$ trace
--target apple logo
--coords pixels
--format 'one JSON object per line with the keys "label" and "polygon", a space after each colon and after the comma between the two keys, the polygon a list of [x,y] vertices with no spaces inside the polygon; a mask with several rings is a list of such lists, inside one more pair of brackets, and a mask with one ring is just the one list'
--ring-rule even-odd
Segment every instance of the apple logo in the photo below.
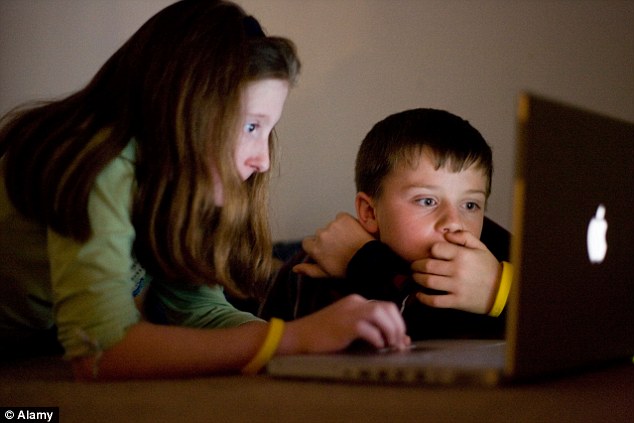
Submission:
{"label": "apple logo", "polygon": [[608,246],[607,245],[606,235],[608,227],[608,224],[605,218],[605,214],[606,210],[604,205],[600,204],[597,208],[595,216],[589,222],[587,233],[587,245],[588,255],[591,263],[598,264],[602,263],[606,255]]}

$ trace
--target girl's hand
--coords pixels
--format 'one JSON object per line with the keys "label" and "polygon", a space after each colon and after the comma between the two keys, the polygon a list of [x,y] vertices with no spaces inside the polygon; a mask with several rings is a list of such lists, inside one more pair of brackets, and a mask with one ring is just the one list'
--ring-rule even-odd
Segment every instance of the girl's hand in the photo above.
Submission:
{"label": "girl's hand", "polygon": [[337,351],[344,349],[357,339],[361,339],[378,348],[389,347],[399,349],[406,348],[410,343],[410,338],[406,334],[405,324],[399,311],[393,302],[369,301],[358,295],[352,294],[317,312],[303,318],[287,323],[286,333],[278,350],[280,354],[313,353],[321,353]]}
{"label": "girl's hand", "polygon": [[444,308],[452,308],[470,312],[483,314],[488,313],[492,306],[498,288],[501,269],[501,265],[483,243],[472,234],[465,231],[446,234],[446,241],[435,244],[431,250],[431,257],[412,262],[413,279],[422,286],[433,289],[447,292],[447,295],[431,295],[420,292],[416,294],[419,301],[431,307]]}
{"label": "girl's hand", "polygon": [[302,246],[306,253],[317,263],[302,263],[295,266],[292,271],[314,278],[331,277],[343,279],[346,275],[347,265],[357,251],[366,243],[374,239],[351,214],[342,212],[337,215],[335,220],[331,221],[325,228],[318,229],[314,236],[304,238]]}

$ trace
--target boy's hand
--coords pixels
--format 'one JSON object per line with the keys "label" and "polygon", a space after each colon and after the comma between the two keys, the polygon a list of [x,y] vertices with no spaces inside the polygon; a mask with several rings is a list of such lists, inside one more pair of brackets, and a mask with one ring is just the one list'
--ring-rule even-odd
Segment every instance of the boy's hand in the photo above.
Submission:
{"label": "boy's hand", "polygon": [[301,244],[306,253],[317,263],[302,263],[293,267],[294,272],[314,278],[330,277],[339,278],[345,278],[348,264],[356,252],[366,243],[374,239],[352,215],[343,212],[336,215],[336,219],[332,221],[324,228],[318,229],[314,236],[305,238]]}
{"label": "boy's hand", "polygon": [[447,241],[434,244],[431,249],[431,257],[412,262],[413,277],[416,282],[422,286],[436,290],[447,291],[448,295],[431,295],[420,292],[416,294],[419,301],[431,307],[444,308],[452,308],[470,312],[484,314],[489,312],[497,292],[501,265],[493,255],[481,241],[468,231],[449,233],[445,236]]}

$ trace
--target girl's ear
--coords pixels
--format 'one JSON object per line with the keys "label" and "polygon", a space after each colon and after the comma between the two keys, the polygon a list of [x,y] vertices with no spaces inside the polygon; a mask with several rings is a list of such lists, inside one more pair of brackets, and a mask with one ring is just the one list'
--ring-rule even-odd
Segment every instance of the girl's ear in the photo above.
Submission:
{"label": "girl's ear", "polygon": [[370,196],[363,192],[358,192],[355,198],[355,206],[358,219],[360,223],[366,231],[378,239],[379,232],[379,228],[373,200]]}

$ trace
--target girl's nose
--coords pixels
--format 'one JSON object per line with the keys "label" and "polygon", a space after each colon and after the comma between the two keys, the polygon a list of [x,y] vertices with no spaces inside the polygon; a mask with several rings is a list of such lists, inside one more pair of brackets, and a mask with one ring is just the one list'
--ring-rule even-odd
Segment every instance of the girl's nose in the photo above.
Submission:
{"label": "girl's nose", "polygon": [[268,171],[270,167],[270,160],[268,143],[268,139],[263,142],[259,142],[259,148],[253,152],[249,159],[247,164],[251,167],[257,172],[262,173]]}

